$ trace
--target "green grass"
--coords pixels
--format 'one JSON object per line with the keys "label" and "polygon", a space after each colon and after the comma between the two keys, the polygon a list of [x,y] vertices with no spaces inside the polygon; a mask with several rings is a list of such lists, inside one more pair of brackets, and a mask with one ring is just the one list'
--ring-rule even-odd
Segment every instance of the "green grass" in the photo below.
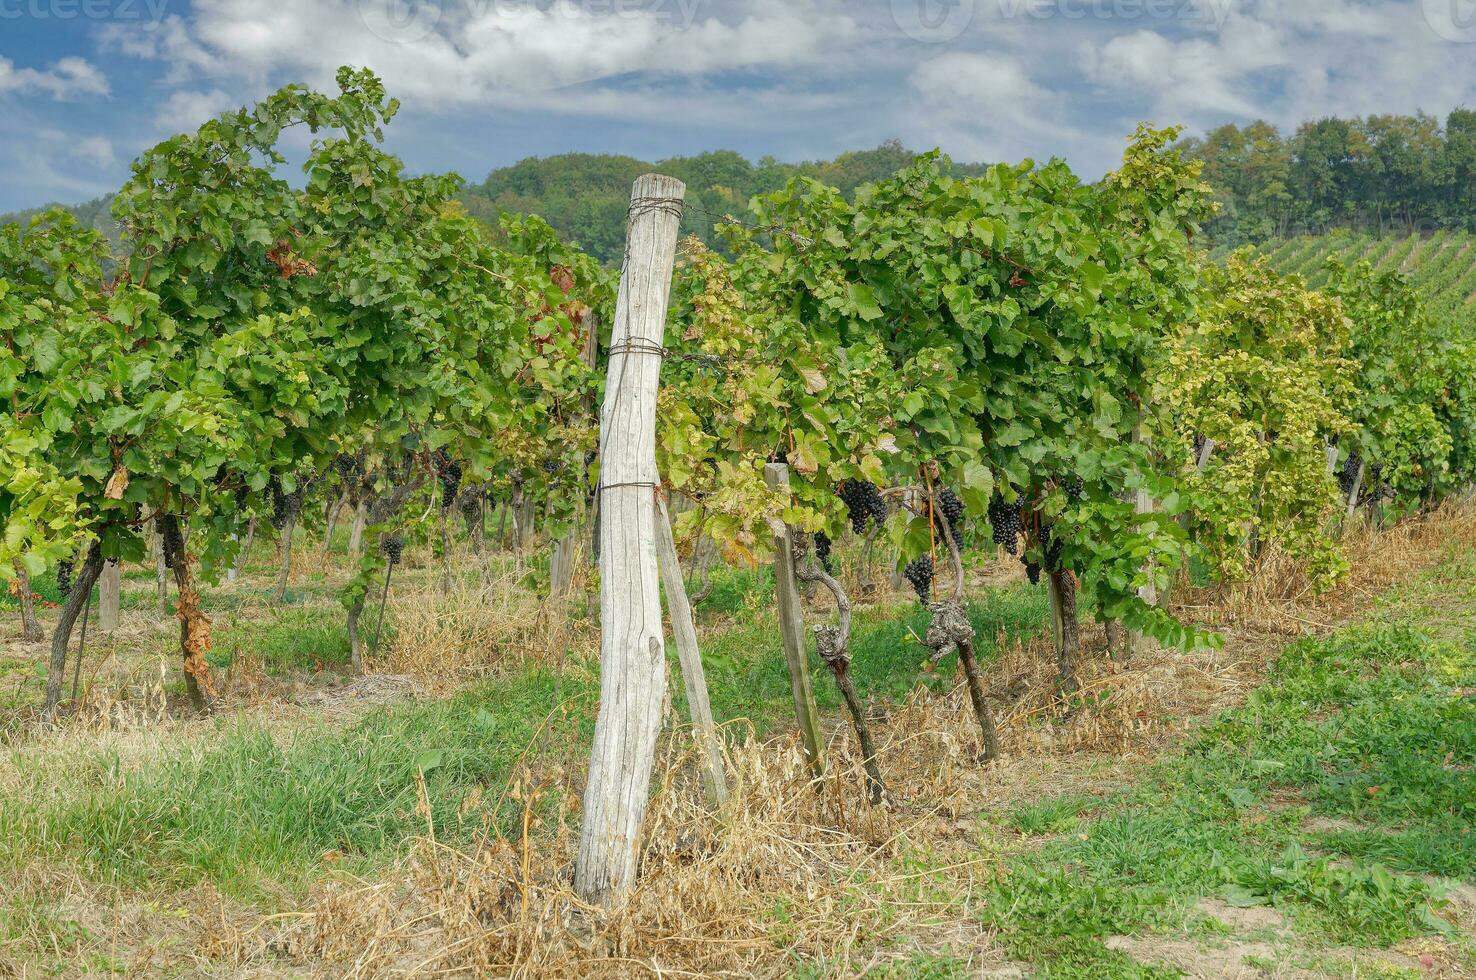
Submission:
{"label": "green grass", "polygon": [[[752,618],[734,623],[731,629],[704,637],[703,658],[715,715],[720,724],[746,718],[760,733],[791,723],[793,715],[788,668],[771,605],[755,611]],[[931,671],[923,670],[932,652],[921,644],[930,614],[919,605],[910,604],[900,609],[858,609],[853,620],[851,673],[858,690],[870,698],[902,700],[919,684],[936,690],[952,682],[954,656]],[[1048,600],[1044,589],[1021,586],[992,591],[970,602],[967,609],[977,633],[978,657],[986,663],[993,658],[996,640],[1002,630],[1008,640],[1033,635],[1041,631],[1048,615]],[[844,704],[830,674],[809,643],[810,665],[817,702],[823,710],[838,710]]]}
{"label": "green grass", "polygon": [[1014,829],[1025,835],[1053,835],[1073,832],[1083,823],[1084,814],[1098,803],[1091,798],[1075,794],[1066,794],[1037,803],[1017,807],[1010,815],[1009,822]]}
{"label": "green grass", "polygon": [[[1149,977],[1175,975],[1131,961],[1101,944],[1110,935],[1193,928],[1195,900],[1209,895],[1240,905],[1270,904],[1285,913],[1299,935],[1313,943],[1384,948],[1412,936],[1449,932],[1438,888],[1419,875],[1439,875],[1476,880],[1476,851],[1469,842],[1476,819],[1476,703],[1476,643],[1432,639],[1407,624],[1382,622],[1352,628],[1328,639],[1299,642],[1284,651],[1265,686],[1210,725],[1180,757],[1164,762],[1139,786],[1112,803],[1090,823],[1076,824],[1079,800],[1050,801],[1018,809],[1010,820],[1026,832],[1082,830],[1018,858],[989,894],[986,916],[1012,955],[1034,962],[1046,977]],[[1313,834],[1302,827],[1312,815],[1353,822],[1367,830]]]}
{"label": "green grass", "polygon": [[213,668],[224,669],[243,653],[259,658],[267,672],[275,674],[288,674],[295,671],[313,671],[326,667],[344,666],[351,662],[345,617],[338,609],[312,609],[284,607],[269,619],[228,619],[217,624],[214,632],[215,648],[207,657]]}
{"label": "green grass", "polygon": [[[393,859],[427,824],[417,813],[417,774],[423,772],[438,837],[463,840],[489,822],[499,826],[512,817],[516,804],[496,808],[502,789],[516,774],[518,761],[553,709],[556,678],[538,671],[517,678],[489,683],[446,701],[378,709],[343,730],[313,725],[282,736],[254,723],[235,723],[198,747],[182,746],[139,767],[124,767],[115,751],[80,751],[36,773],[20,795],[27,805],[0,807],[0,863],[13,866],[40,859],[63,861],[108,884],[187,886],[209,880],[229,894],[252,899],[299,894],[324,868],[324,854],[341,854],[343,868],[362,872]],[[594,685],[565,677],[560,699],[578,698],[577,706],[555,714],[548,737],[552,744],[587,744],[592,729]],[[469,794],[485,790],[482,804],[462,810]]]}

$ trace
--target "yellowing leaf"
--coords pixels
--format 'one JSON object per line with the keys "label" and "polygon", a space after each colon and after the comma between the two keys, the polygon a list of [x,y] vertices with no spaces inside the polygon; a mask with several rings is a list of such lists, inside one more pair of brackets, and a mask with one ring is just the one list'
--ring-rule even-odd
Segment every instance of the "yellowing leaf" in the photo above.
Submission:
{"label": "yellowing leaf", "polygon": [[126,469],[120,465],[115,470],[111,476],[105,488],[104,497],[110,500],[122,500],[129,483],[129,478]]}

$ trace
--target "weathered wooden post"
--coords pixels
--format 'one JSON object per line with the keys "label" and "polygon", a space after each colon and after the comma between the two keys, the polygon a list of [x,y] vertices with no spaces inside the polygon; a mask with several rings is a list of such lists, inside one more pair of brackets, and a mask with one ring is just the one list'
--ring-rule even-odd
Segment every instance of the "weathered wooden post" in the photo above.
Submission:
{"label": "weathered wooden post", "polygon": [[720,808],[726,804],[728,795],[720,740],[713,715],[691,606],[688,597],[665,501],[658,497],[655,503],[658,562],[667,602],[667,607],[678,652],[683,682],[700,757],[699,761],[705,790],[710,802]]}
{"label": "weathered wooden post", "polygon": [[[816,778],[824,776],[824,763],[818,713],[806,656],[802,606],[794,568],[792,539],[788,527],[774,528],[775,574],[779,624],[788,663],[797,721],[811,768]],[[790,483],[788,465],[781,463],[770,463],[765,466],[764,477],[768,486],[788,489]]]}
{"label": "weathered wooden post", "polygon": [[118,561],[107,561],[103,567],[99,581],[99,603],[98,626],[101,631],[110,633],[117,629],[120,615],[121,593],[121,568]]}
{"label": "weathered wooden post", "polygon": [[1363,484],[1367,471],[1367,458],[1361,455],[1358,467],[1346,500],[1343,529],[1345,532],[1355,516],[1359,502]]}
{"label": "weathered wooden post", "polygon": [[[1137,590],[1139,599],[1147,605],[1156,606],[1159,601],[1159,594],[1154,579],[1156,573],[1155,564],[1150,558],[1144,569],[1150,580]],[[1156,504],[1146,489],[1140,487],[1135,494],[1135,513],[1141,516],[1153,513],[1157,509]],[[1129,658],[1144,648],[1147,638],[1139,631],[1129,631],[1123,659]],[[1144,429],[1145,410],[1140,405],[1138,419],[1133,431],[1133,441],[1141,445],[1151,445],[1151,438]]]}
{"label": "weathered wooden post", "polygon": [[661,723],[666,674],[653,501],[659,486],[655,458],[655,416],[666,316],[685,186],[669,176],[645,175],[635,181],[628,223],[628,237],[614,323],[600,433],[601,688],[574,879],[575,890],[586,901],[607,906],[624,897],[634,885],[641,829],[647,807],[650,776]]}

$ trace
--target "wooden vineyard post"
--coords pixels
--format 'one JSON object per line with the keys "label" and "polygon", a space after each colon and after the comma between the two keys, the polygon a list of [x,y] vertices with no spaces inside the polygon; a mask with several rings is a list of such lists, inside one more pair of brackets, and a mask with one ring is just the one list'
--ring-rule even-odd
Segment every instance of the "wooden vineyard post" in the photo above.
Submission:
{"label": "wooden vineyard post", "polygon": [[[1206,437],[1194,461],[1196,474],[1202,477],[1209,465],[1217,446],[1216,439]],[[1171,595],[1176,585],[1171,582],[1169,586],[1159,591],[1157,602],[1160,609],[1169,610]],[[1186,510],[1176,518],[1177,523],[1187,533],[1191,530],[1192,514]],[[1187,577],[1187,559],[1178,574],[1182,577]]]}
{"label": "wooden vineyard post", "polygon": [[673,635],[678,650],[681,672],[698,749],[705,792],[713,805],[720,808],[726,805],[728,794],[720,739],[713,715],[693,617],[665,501],[658,496],[655,503],[658,564],[666,597]]}
{"label": "wooden vineyard post", "polygon": [[[1150,559],[1145,568],[1150,580],[1138,589],[1138,596],[1146,605],[1155,606],[1159,603],[1158,591],[1153,581],[1155,570],[1153,563]],[[1135,511],[1139,516],[1153,513],[1156,509],[1156,505],[1146,489],[1140,488],[1135,493]],[[1139,631],[1129,631],[1127,638],[1124,659],[1130,658],[1143,649],[1146,638]],[[1144,409],[1140,406],[1137,423],[1133,431],[1133,442],[1141,444],[1151,444],[1151,439],[1144,431]]]}
{"label": "wooden vineyard post", "polygon": [[107,561],[103,567],[99,581],[99,598],[98,627],[102,632],[110,633],[117,629],[120,615],[121,585],[121,567],[118,561]]}
{"label": "wooden vineyard post", "polygon": [[1359,501],[1363,483],[1367,472],[1367,458],[1361,456],[1357,471],[1346,499],[1343,528],[1345,532],[1353,521]]}
{"label": "wooden vineyard post", "polygon": [[633,187],[625,256],[617,300],[600,431],[600,614],[601,626],[600,699],[583,808],[583,819],[574,877],[575,891],[587,902],[609,906],[626,896],[634,886],[641,830],[647,808],[651,770],[661,725],[666,673],[653,500],[659,485],[655,456],[655,416],[667,310],[685,187],[676,179],[650,173],[637,179]]}
{"label": "wooden vineyard post", "polygon": [[[808,760],[815,778],[825,775],[818,712],[806,655],[801,601],[794,568],[792,539],[788,527],[774,530],[775,574],[779,624],[788,664],[797,720]],[[770,487],[790,487],[788,464],[770,463],[765,466],[764,477]]]}

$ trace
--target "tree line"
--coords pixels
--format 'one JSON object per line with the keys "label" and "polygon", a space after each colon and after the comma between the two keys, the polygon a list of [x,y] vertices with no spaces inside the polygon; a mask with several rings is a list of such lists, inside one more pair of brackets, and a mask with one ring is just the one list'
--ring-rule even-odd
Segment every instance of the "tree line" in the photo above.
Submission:
{"label": "tree line", "polygon": [[[1204,163],[1204,177],[1220,210],[1205,223],[1204,232],[1218,245],[1233,246],[1344,227],[1380,234],[1449,228],[1476,231],[1476,110],[1457,108],[1443,120],[1426,113],[1309,120],[1289,135],[1264,120],[1245,125],[1227,124],[1179,144],[1188,158]],[[650,162],[617,154],[570,153],[530,158],[491,171],[481,183],[465,186],[457,196],[467,212],[494,230],[505,214],[538,214],[562,237],[608,266],[619,262],[624,241],[628,189],[639,174],[656,171],[682,179],[688,190],[681,231],[722,249],[714,230],[714,215],[745,213],[752,198],[781,190],[795,177],[809,177],[850,196],[858,187],[884,179],[915,162],[920,154],[892,139],[873,149],[845,152],[832,159],[787,163],[767,155],[755,162],[726,149]],[[98,230],[116,246],[121,236],[111,217],[112,194],[68,208],[83,226]],[[953,164],[957,176],[982,174],[985,164]],[[23,221],[40,210],[0,216],[0,224]]]}
{"label": "tree line", "polygon": [[1219,213],[1207,222],[1205,230],[1219,245],[1238,245],[1343,227],[1376,233],[1453,229],[1476,230],[1476,111],[1456,108],[1443,122],[1432,115],[1375,115],[1347,119],[1330,117],[1304,123],[1290,136],[1263,120],[1242,127],[1231,123],[1180,144],[1186,155],[1204,163],[1204,177],[1219,204]]}

